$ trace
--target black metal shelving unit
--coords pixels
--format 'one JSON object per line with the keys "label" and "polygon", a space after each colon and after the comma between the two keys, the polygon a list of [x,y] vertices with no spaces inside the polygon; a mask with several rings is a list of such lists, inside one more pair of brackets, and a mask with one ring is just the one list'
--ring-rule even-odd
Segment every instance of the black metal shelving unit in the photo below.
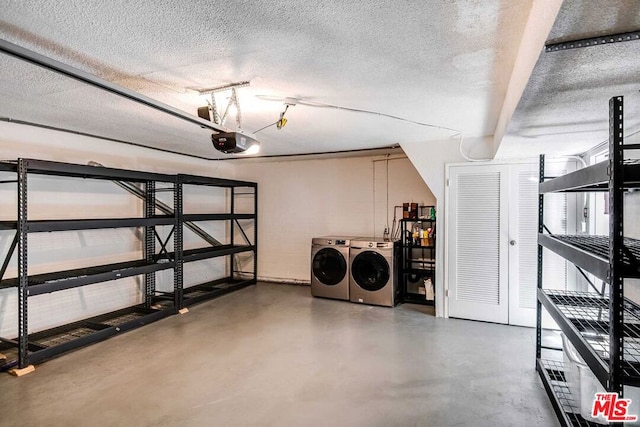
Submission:
{"label": "black metal shelving unit", "polygon": [[[640,187],[640,162],[623,160],[625,150],[638,150],[639,145],[623,145],[623,97],[614,97],[609,102],[610,130],[608,161],[587,167],[560,177],[546,177],[544,172],[545,158],[540,156],[538,269],[537,336],[536,354],[538,371],[562,425],[571,426],[598,425],[582,419],[569,392],[563,363],[543,358],[542,351],[559,349],[542,345],[542,307],[547,311],[581,356],[605,389],[622,395],[624,385],[640,386],[640,306],[624,297],[624,278],[640,278],[640,240],[623,237],[623,194],[627,189]],[[581,235],[555,235],[543,224],[544,194],[554,192],[580,192],[600,191],[609,193],[609,236]],[[551,250],[574,264],[588,281],[587,271],[608,284],[609,292],[576,292],[544,289],[542,281],[543,247]]]}
{"label": "black metal shelving unit", "polygon": [[[184,302],[187,306],[234,291],[253,284],[257,283],[257,247],[258,231],[257,216],[258,202],[257,183],[250,182],[188,175],[178,175],[178,180],[181,185],[207,186],[225,188],[228,193],[229,207],[228,213],[192,214],[184,214],[184,221],[192,224],[201,221],[224,221],[229,223],[230,244],[224,244],[206,239],[209,244],[203,247],[184,251],[183,256],[184,262],[189,262],[224,256],[228,258],[227,273],[226,277],[189,287],[184,290]],[[242,272],[237,269],[236,255],[251,253],[253,260],[253,270],[249,272]],[[253,198],[253,213],[237,213],[237,197],[248,197]],[[253,234],[250,238],[240,221],[247,221],[253,224]],[[242,238],[241,242],[236,241],[236,231]]]}
{"label": "black metal shelving unit", "polygon": [[[419,293],[420,285],[429,278],[435,286],[435,259],[436,221],[435,216],[431,218],[431,212],[435,212],[435,206],[418,206],[417,219],[410,219],[404,218],[400,220],[401,238],[401,267],[399,271],[399,282],[401,286],[400,298],[402,302],[430,305],[434,305],[435,295],[433,300],[427,299],[427,291],[425,287],[425,294]],[[432,236],[416,240],[412,232],[415,225],[425,231],[432,228]]]}
{"label": "black metal shelving unit", "polygon": [[[256,262],[252,279],[235,280],[232,261],[231,274],[226,278],[198,286],[199,296],[192,287],[185,293],[183,289],[183,264],[187,262],[249,251],[257,255],[257,183],[184,175],[171,175],[30,159],[19,159],[15,161],[0,162],[0,171],[16,173],[16,180],[1,181],[4,184],[17,183],[18,201],[17,221],[0,221],[0,230],[15,230],[15,235],[0,269],[0,288],[16,288],[18,292],[18,332],[15,338],[0,337],[0,351],[6,358],[0,361],[0,371],[15,368],[23,369],[30,365],[182,311],[183,307],[197,301],[209,299],[256,282]],[[36,221],[28,219],[28,178],[33,174],[112,181],[144,201],[144,217],[131,218],[74,219]],[[30,233],[116,228],[135,227],[144,229],[144,250],[142,258],[129,261],[30,275],[28,267],[28,237]],[[138,275],[144,275],[144,302],[140,304],[65,325],[29,334],[28,303],[30,297]],[[229,214],[183,215],[183,186],[185,182],[231,188],[231,210]],[[233,245],[223,245],[194,223],[203,220],[237,220],[252,219],[256,224],[253,245]],[[247,187],[252,189],[255,200],[253,214],[234,214],[234,189]],[[188,228],[207,242],[209,247],[183,251],[183,228]],[[156,290],[156,272],[173,269],[173,288],[170,292]],[[18,277],[3,279],[10,261],[17,250]],[[158,192],[173,192],[173,208],[157,199]],[[172,227],[163,239],[155,228],[161,226]],[[167,246],[173,237],[173,250],[169,253]]]}

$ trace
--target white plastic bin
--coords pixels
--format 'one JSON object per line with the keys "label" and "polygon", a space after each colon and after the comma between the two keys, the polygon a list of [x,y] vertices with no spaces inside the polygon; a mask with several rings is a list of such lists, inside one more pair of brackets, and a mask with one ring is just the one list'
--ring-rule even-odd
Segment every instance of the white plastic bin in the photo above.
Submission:
{"label": "white plastic bin", "polygon": [[[574,347],[569,341],[564,334],[562,334],[563,348],[563,355],[566,368],[565,376],[576,405],[578,406],[581,416],[586,420],[600,424],[608,424],[604,417],[600,416],[596,418],[591,416],[594,398],[596,393],[602,393],[606,391]],[[632,400],[628,413],[630,415],[636,415],[640,416],[640,388],[637,387],[625,386],[624,391],[624,398]],[[625,423],[625,426],[640,426],[640,421],[632,423]]]}

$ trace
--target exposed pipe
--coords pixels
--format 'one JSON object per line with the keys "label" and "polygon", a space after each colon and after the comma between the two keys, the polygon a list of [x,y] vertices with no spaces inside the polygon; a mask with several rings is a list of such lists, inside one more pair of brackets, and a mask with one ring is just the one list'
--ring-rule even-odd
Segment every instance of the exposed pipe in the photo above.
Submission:
{"label": "exposed pipe", "polygon": [[374,165],[374,175],[373,179],[374,185],[374,201],[373,205],[374,213],[374,230],[375,228],[375,163],[380,162],[386,162],[386,175],[387,173],[386,182],[386,228],[387,234],[390,240],[394,240],[394,233],[396,217],[394,209],[394,218],[391,229],[389,229],[389,213],[388,215],[389,201],[388,164],[389,161],[397,160],[401,160],[408,159],[407,155],[391,158],[389,153],[385,159],[375,159],[371,161]]}
{"label": "exposed pipe", "polygon": [[[609,142],[608,138],[589,149],[588,151],[596,151],[600,149],[600,148],[605,149],[603,148],[608,147]],[[630,133],[626,135],[625,134],[625,138],[629,138],[636,135],[640,133],[640,129]]]}
{"label": "exposed pipe", "polygon": [[306,286],[310,286],[310,281],[306,280],[294,279],[274,278],[270,277],[263,277],[261,276],[257,278],[258,281],[263,282],[281,284],[297,285]]}
{"label": "exposed pipe", "polygon": [[376,204],[375,206],[376,198],[376,189],[375,168],[375,163],[372,162],[372,173],[373,189],[372,204],[373,224],[372,223],[373,232],[372,236],[375,237],[376,217],[376,208],[375,210]]}
{"label": "exposed pipe", "polygon": [[458,133],[452,136],[452,137],[459,136],[460,140],[459,141],[459,151],[462,157],[466,160],[470,162],[488,162],[494,159],[489,158],[486,158],[482,159],[472,158],[468,156],[464,153],[463,147],[463,143],[464,139],[462,132],[458,132]]}
{"label": "exposed pipe", "polygon": [[387,155],[386,163],[386,204],[385,221],[386,219],[384,234],[383,232],[383,237],[388,240],[389,238],[389,216],[388,212],[389,206],[389,155]]}
{"label": "exposed pipe", "polygon": [[372,160],[372,163],[383,162],[391,161],[395,160],[399,160],[408,159],[408,156],[404,155],[406,156],[394,157],[395,158],[376,159]]}

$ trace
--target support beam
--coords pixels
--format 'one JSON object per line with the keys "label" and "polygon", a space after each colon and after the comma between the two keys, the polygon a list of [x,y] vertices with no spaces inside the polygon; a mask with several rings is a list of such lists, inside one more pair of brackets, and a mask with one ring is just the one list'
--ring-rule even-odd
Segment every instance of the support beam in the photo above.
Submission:
{"label": "support beam", "polygon": [[542,50],[562,5],[562,0],[534,0],[531,9],[523,34],[500,114],[494,133],[494,153],[498,152],[499,147],[506,133],[507,127],[516,109]]}

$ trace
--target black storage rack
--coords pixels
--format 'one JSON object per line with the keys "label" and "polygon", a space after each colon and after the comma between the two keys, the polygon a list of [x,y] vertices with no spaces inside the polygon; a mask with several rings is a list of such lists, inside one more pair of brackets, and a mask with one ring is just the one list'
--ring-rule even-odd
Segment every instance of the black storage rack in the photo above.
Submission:
{"label": "black storage rack", "polygon": [[[436,219],[431,217],[427,212],[431,211],[436,206],[419,206],[417,212],[417,218],[413,219],[404,218],[400,220],[401,240],[401,265],[399,271],[399,282],[401,287],[400,298],[401,302],[412,303],[427,305],[435,305],[435,300],[427,300],[425,288],[425,295],[410,289],[409,282],[415,283],[421,280],[430,279],[435,287],[435,259]],[[430,228],[433,230],[433,236],[429,244],[425,245],[415,243],[411,235],[412,226],[417,223],[421,224],[421,229]]]}
{"label": "black storage rack", "polygon": [[[183,251],[183,262],[191,262],[216,257],[229,256],[229,264],[227,277],[192,286],[184,290],[184,303],[188,306],[231,292],[256,283],[257,279],[257,245],[258,233],[257,214],[258,204],[257,184],[252,182],[214,178],[182,174],[178,176],[178,181],[183,185],[209,186],[227,188],[230,193],[229,213],[191,214],[183,214],[184,221],[192,223],[200,221],[230,221],[230,244],[215,244],[200,248]],[[253,270],[248,277],[241,277],[238,275],[245,272],[236,271],[235,255],[250,252],[253,256]],[[253,197],[253,213],[236,213],[236,200],[237,196],[248,196]],[[239,220],[253,220],[253,239],[250,240]],[[244,240],[239,245],[235,240],[235,230],[239,230]]]}
{"label": "black storage rack", "polygon": [[[597,425],[581,417],[566,383],[564,363],[542,358],[542,350],[559,350],[542,344],[542,307],[548,312],[606,390],[622,394],[624,385],[640,386],[640,306],[624,297],[624,278],[640,278],[640,240],[623,237],[623,194],[625,190],[640,187],[640,162],[623,160],[625,150],[637,150],[640,146],[623,143],[623,97],[613,97],[609,102],[610,131],[608,160],[559,177],[545,177],[545,155],[540,156],[538,266],[536,367],[562,425],[569,426]],[[606,190],[609,194],[609,236],[579,235],[555,235],[543,224],[544,206],[544,194],[554,192],[585,192]],[[547,248],[573,263],[586,278],[585,270],[609,285],[609,292],[576,292],[545,289],[542,282],[543,248]]]}
{"label": "black storage rack", "polygon": [[[0,288],[18,288],[18,337],[11,339],[0,337],[0,350],[7,358],[0,361],[0,371],[15,368],[23,368],[80,347],[103,340],[119,333],[136,328],[181,311],[184,305],[209,299],[256,282],[257,262],[251,278],[229,284],[229,280],[233,280],[233,267],[230,277],[201,285],[201,290],[208,286],[212,288],[207,292],[200,292],[197,298],[185,298],[183,290],[183,262],[229,255],[245,251],[253,251],[255,261],[257,252],[257,183],[184,175],[171,175],[30,159],[19,159],[15,161],[0,162],[0,171],[16,173],[17,180],[2,181],[2,183],[17,183],[18,197],[18,210],[17,221],[0,221],[0,230],[15,230],[15,235],[0,269]],[[141,218],[119,218],[30,221],[27,214],[28,178],[32,174],[110,180],[143,200],[145,216]],[[115,228],[144,227],[144,254],[142,259],[33,275],[28,275],[28,233]],[[28,297],[144,274],[144,303],[28,335]],[[230,214],[194,215],[183,215],[183,183],[194,183],[231,188],[232,194],[236,187],[251,187],[256,200],[253,214],[234,214],[232,201]],[[218,244],[217,240],[195,225],[192,220],[252,219],[256,222],[254,244],[244,246],[226,245],[183,251],[183,227],[188,227],[210,244]],[[155,285],[156,272],[173,268],[173,289],[170,293],[157,291]],[[3,279],[11,258],[17,249],[18,277]],[[155,199],[158,191],[173,191],[173,210]],[[155,226],[173,226],[164,242],[155,230]],[[173,235],[173,252],[167,252],[167,243]],[[156,188],[156,183],[161,183],[170,187]],[[161,211],[167,215],[156,215],[156,210]],[[160,250],[156,252],[156,242],[160,244]],[[189,288],[189,296],[195,289]],[[141,188],[131,183],[142,184]]]}

